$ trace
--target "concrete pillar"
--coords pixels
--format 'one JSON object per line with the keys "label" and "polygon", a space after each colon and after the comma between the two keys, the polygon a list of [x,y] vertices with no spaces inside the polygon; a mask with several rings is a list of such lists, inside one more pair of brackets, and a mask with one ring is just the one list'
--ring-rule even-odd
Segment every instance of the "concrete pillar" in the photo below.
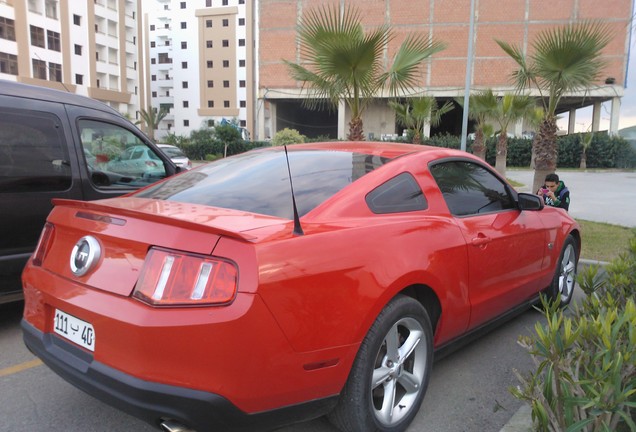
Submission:
{"label": "concrete pillar", "polygon": [[520,138],[518,137],[522,137],[523,133],[523,127],[524,123],[523,119],[519,119],[516,123],[514,127],[514,136]]}
{"label": "concrete pillar", "polygon": [[341,100],[338,107],[338,139],[345,140],[347,133],[347,129],[345,126],[345,122],[346,106],[345,102]]}
{"label": "concrete pillar", "polygon": [[426,138],[430,138],[430,134],[431,128],[430,122],[429,122],[425,124],[423,130],[423,137]]}
{"label": "concrete pillar", "polygon": [[270,110],[269,115],[270,119],[269,124],[269,130],[270,138],[273,138],[277,131],[278,131],[277,126],[277,103],[275,102],[271,102],[271,100],[269,104]]}
{"label": "concrete pillar", "polygon": [[592,128],[592,132],[598,132],[600,128],[601,105],[601,102],[594,102],[593,109]]}
{"label": "concrete pillar", "polygon": [[610,135],[617,135],[619,128],[620,113],[621,103],[621,98],[617,97],[612,98],[611,113],[609,132]]}
{"label": "concrete pillar", "polygon": [[266,139],[265,130],[265,99],[259,98],[257,102],[257,112],[256,119],[257,123],[256,128],[256,136],[253,138],[257,141],[262,141]]}
{"label": "concrete pillar", "polygon": [[568,130],[568,134],[573,134],[575,133],[576,117],[576,109],[572,109],[569,111]]}

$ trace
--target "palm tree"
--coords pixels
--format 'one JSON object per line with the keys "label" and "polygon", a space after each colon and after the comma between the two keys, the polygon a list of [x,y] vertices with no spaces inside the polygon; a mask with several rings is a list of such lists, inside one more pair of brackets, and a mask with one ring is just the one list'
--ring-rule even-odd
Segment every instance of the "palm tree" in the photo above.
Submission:
{"label": "palm tree", "polygon": [[521,49],[500,40],[495,40],[499,45],[518,65],[519,69],[512,73],[518,89],[537,88],[544,104],[545,115],[533,142],[533,151],[535,155],[535,167],[533,190],[537,190],[547,174],[555,171],[557,159],[556,120],[556,109],[562,97],[566,93],[589,89],[599,77],[605,63],[600,57],[602,49],[608,44],[612,37],[611,31],[607,24],[595,22],[583,22],[540,32],[532,44],[531,55],[524,54]]}
{"label": "palm tree", "polygon": [[158,128],[161,121],[168,115],[168,111],[162,108],[158,112],[156,108],[152,108],[148,111],[144,110],[145,109],[140,109],[139,113],[146,127],[148,136],[154,142],[154,131]]}
{"label": "palm tree", "polygon": [[505,178],[507,162],[507,152],[508,128],[510,124],[522,119],[535,111],[535,103],[533,98],[523,95],[505,94],[501,97],[496,97],[490,90],[490,109],[487,114],[499,127],[496,149],[496,157],[495,168]]}
{"label": "palm tree", "polygon": [[364,140],[362,115],[368,104],[383,90],[387,90],[390,96],[403,96],[412,88],[422,84],[419,75],[421,63],[433,54],[443,49],[444,45],[419,35],[409,35],[399,48],[391,64],[387,67],[384,63],[384,53],[395,36],[388,25],[382,25],[366,34],[361,23],[359,10],[347,5],[341,13],[336,5],[309,10],[303,17],[298,28],[298,42],[300,49],[300,60],[298,64],[285,60],[292,78],[301,82],[311,90],[309,97],[303,101],[308,108],[314,109],[323,105],[336,109],[343,99],[351,112],[348,140]]}
{"label": "palm tree", "polygon": [[[481,159],[486,160],[486,146],[485,141],[494,134],[494,129],[488,121],[489,119],[488,115],[490,98],[492,91],[485,90],[469,96],[469,118],[475,121],[475,137],[472,146],[472,153]],[[456,98],[456,102],[463,108],[463,98]]]}
{"label": "palm tree", "polygon": [[442,116],[454,108],[452,103],[448,101],[441,107],[439,107],[435,98],[431,96],[423,96],[409,99],[404,103],[392,101],[388,103],[395,112],[398,122],[408,129],[413,131],[412,143],[421,145],[424,126],[428,124],[435,126],[439,125]]}
{"label": "palm tree", "polygon": [[582,149],[580,161],[580,169],[587,169],[587,164],[586,162],[587,158],[587,151],[590,147],[592,143],[594,136],[594,132],[587,132],[582,135],[580,140]]}

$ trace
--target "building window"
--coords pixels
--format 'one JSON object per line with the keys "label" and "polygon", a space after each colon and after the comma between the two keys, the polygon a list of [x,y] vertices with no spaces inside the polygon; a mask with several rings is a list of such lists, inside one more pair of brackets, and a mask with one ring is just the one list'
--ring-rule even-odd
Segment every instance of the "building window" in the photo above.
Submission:
{"label": "building window", "polygon": [[44,29],[42,28],[31,25],[30,27],[31,45],[39,47],[45,48],[44,33]]}
{"label": "building window", "polygon": [[212,100],[208,100],[208,108],[214,108],[214,101]]}
{"label": "building window", "polygon": [[224,68],[228,68],[229,66],[229,60],[223,60],[223,66]]}
{"label": "building window", "polygon": [[228,80],[224,80],[223,83],[223,87],[225,88],[229,88],[230,86],[230,81]]}
{"label": "building window", "polygon": [[240,60],[239,61],[239,67],[245,67],[246,62],[244,61],[246,60],[242,59]]}
{"label": "building window", "polygon": [[18,67],[17,56],[12,54],[4,53],[0,52],[0,72],[5,74],[18,75]]}
{"label": "building window", "polygon": [[206,7],[212,7],[212,0],[206,0]]}
{"label": "building window", "polygon": [[75,77],[75,81],[77,85],[83,85],[83,75],[79,74],[76,74]]}
{"label": "building window", "polygon": [[155,58],[151,58],[151,64],[156,64],[156,59]]}
{"label": "building window", "polygon": [[184,1],[182,2],[180,2],[180,8],[182,9],[186,9],[186,2]]}
{"label": "building window", "polygon": [[151,77],[151,81],[156,81],[156,75],[152,75]]}
{"label": "building window", "polygon": [[246,121],[244,120],[240,120],[239,123],[240,126],[242,127],[246,127]]}
{"label": "building window", "polygon": [[238,45],[242,47],[245,46],[245,39],[239,39]]}
{"label": "building window", "polygon": [[229,47],[229,40],[223,40],[222,42],[222,46],[225,47]]}
{"label": "building window", "polygon": [[227,19],[223,19],[222,22],[223,27],[228,27],[229,25],[229,20]]}
{"label": "building window", "polygon": [[159,53],[158,58],[158,62],[161,64],[168,64],[172,63],[172,58],[170,58],[168,53]]}
{"label": "building window", "polygon": [[49,70],[49,80],[52,81],[62,82],[62,71],[61,64],[53,63],[54,62],[49,62],[48,66]]}
{"label": "building window", "polygon": [[182,22],[180,23],[181,29],[185,29],[187,28],[187,24],[186,22]]}
{"label": "building window", "polygon": [[238,22],[239,26],[245,26],[245,18],[239,18]]}
{"label": "building window", "polygon": [[207,40],[206,43],[206,47],[208,48],[212,48],[213,46],[213,42],[211,40]]}
{"label": "building window", "polygon": [[155,41],[151,41],[150,43],[150,47],[152,48],[156,47],[156,43]]}
{"label": "building window", "polygon": [[150,31],[154,31],[155,29],[155,25],[153,24],[154,25],[150,25]]}
{"label": "building window", "polygon": [[245,100],[241,100],[240,103],[240,107],[242,108],[246,108],[246,102]]}
{"label": "building window", "polygon": [[52,19],[57,20],[57,0],[46,0],[45,3],[45,13],[47,18],[51,18]]}
{"label": "building window", "polygon": [[188,63],[184,61],[183,63],[182,61],[182,69],[187,69],[188,67]]}
{"label": "building window", "polygon": [[75,44],[74,47],[74,51],[76,55],[82,55],[82,46],[77,44]]}
{"label": "building window", "polygon": [[164,26],[165,29],[170,29],[170,27],[169,23],[165,23]]}
{"label": "building window", "polygon": [[166,46],[170,46],[170,40],[166,40],[164,45]]}
{"label": "building window", "polygon": [[208,88],[212,88],[214,87],[214,83],[213,80],[208,80],[207,82],[207,86]]}
{"label": "building window", "polygon": [[81,25],[81,17],[78,15],[74,14],[73,17],[73,21],[74,25]]}
{"label": "building window", "polygon": [[188,108],[189,106],[189,101],[185,100],[182,103],[183,108]]}
{"label": "building window", "polygon": [[222,5],[224,6],[228,6],[228,2],[229,4],[228,0],[222,0]]}
{"label": "building window", "polygon": [[245,4],[245,0],[239,0],[238,4]]}
{"label": "building window", "polygon": [[224,107],[226,108],[230,108],[230,102],[229,100],[225,100],[224,103]]}
{"label": "building window", "polygon": [[211,19],[207,19],[209,20],[206,20],[206,27],[208,28],[212,28],[213,26],[212,20]]}
{"label": "building window", "polygon": [[164,10],[170,10],[169,7],[170,6],[166,4],[165,6],[164,4]]}
{"label": "building window", "polygon": [[189,119],[188,121],[187,119],[183,121],[183,125],[186,127],[190,126],[189,125]]}
{"label": "building window", "polygon": [[207,122],[208,127],[214,127],[215,125],[215,121],[211,119],[210,118]]}
{"label": "building window", "polygon": [[47,76],[46,62],[41,60],[35,59],[32,60],[33,72],[33,77],[38,79],[42,79],[46,80]]}
{"label": "building window", "polygon": [[4,17],[0,17],[0,38],[9,40],[14,41],[16,40],[15,33],[15,24],[14,20]]}
{"label": "building window", "polygon": [[181,44],[181,49],[187,49],[187,41],[182,41]]}
{"label": "building window", "polygon": [[182,88],[187,89],[188,87],[188,81],[182,81]]}
{"label": "building window", "polygon": [[207,68],[213,68],[213,61],[209,60],[207,62]]}
{"label": "building window", "polygon": [[239,83],[239,87],[244,88],[246,85],[246,81],[244,80],[240,80]]}
{"label": "building window", "polygon": [[157,97],[157,91],[152,91],[152,97]]}

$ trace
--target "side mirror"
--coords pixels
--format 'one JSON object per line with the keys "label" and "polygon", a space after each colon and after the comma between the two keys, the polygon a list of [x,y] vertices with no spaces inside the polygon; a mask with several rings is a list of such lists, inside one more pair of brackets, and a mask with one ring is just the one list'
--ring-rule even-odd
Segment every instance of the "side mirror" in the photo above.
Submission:
{"label": "side mirror", "polygon": [[543,198],[533,194],[525,193],[518,193],[518,205],[520,210],[538,211],[544,209],[544,203]]}

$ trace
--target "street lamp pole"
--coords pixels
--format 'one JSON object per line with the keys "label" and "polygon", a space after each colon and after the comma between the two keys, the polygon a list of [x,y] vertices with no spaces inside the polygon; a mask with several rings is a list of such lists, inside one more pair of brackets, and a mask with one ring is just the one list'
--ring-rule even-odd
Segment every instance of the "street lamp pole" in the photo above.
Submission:
{"label": "street lamp pole", "polygon": [[461,150],[466,151],[468,128],[469,99],[470,95],[470,87],[472,71],[473,57],[474,22],[475,10],[475,0],[471,0],[470,13],[470,18],[468,47],[466,71],[465,86],[465,90],[463,108],[462,130],[461,141]]}

